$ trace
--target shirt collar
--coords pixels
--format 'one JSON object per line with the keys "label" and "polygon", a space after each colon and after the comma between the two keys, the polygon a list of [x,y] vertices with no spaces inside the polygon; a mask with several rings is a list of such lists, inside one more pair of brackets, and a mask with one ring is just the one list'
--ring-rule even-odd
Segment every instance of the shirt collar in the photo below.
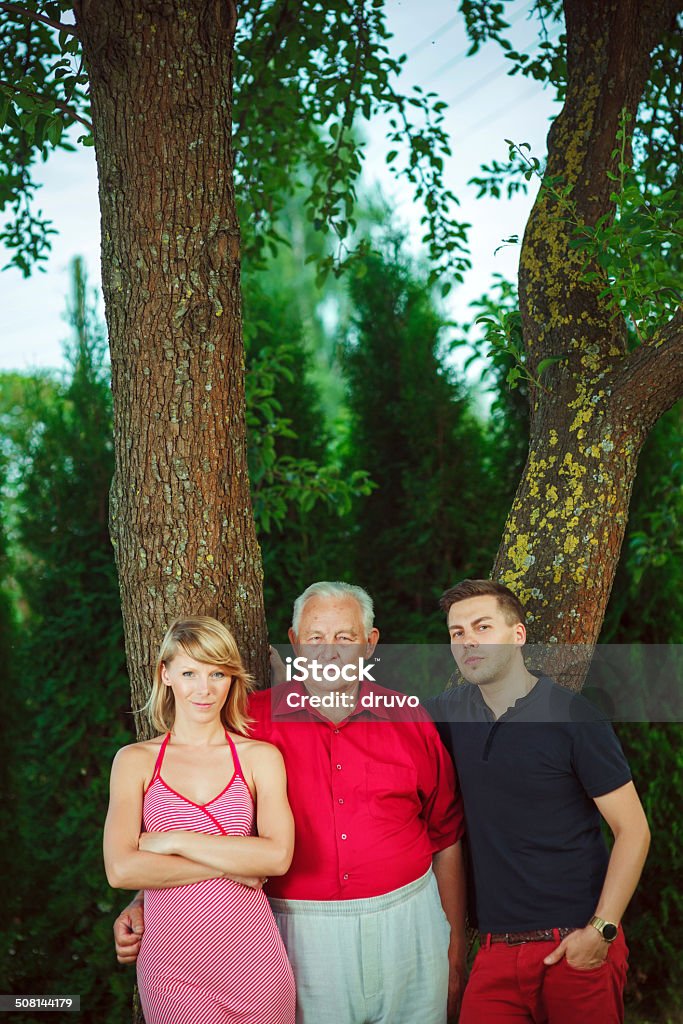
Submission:
{"label": "shirt collar", "polygon": [[[528,693],[521,696],[511,705],[503,713],[497,721],[505,719],[525,710],[525,708],[540,697],[547,687],[548,681],[544,676],[532,673],[537,676],[537,682]],[[488,720],[492,721],[496,720],[493,712],[483,697],[480,687],[473,683],[465,685],[470,685],[474,691],[472,698],[475,704],[485,715]]]}

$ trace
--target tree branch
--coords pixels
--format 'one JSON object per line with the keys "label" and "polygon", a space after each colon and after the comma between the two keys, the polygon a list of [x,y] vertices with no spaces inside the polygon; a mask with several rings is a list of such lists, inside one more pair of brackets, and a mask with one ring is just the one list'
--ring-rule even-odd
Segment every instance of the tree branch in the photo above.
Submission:
{"label": "tree branch", "polygon": [[[681,0],[564,0],[567,31],[567,87],[565,103],[549,132],[545,183],[570,187],[571,221],[593,227],[603,215],[614,215],[614,184],[605,171],[619,170],[614,156],[624,111],[634,118],[650,72],[652,50],[667,31]],[[546,358],[571,353],[578,370],[586,348],[591,347],[609,364],[614,350],[627,356],[627,334],[623,317],[613,318],[602,293],[606,283],[603,272],[593,257],[588,268],[596,274],[592,282],[585,279],[585,257],[572,246],[572,231],[551,190],[541,188],[528,220],[520,256],[519,291],[525,344],[532,368]],[[581,345],[577,344],[576,324],[581,322]],[[630,164],[630,145],[624,151],[624,163]]]}
{"label": "tree branch", "polygon": [[47,25],[61,32],[66,32],[71,35],[78,36],[78,31],[76,26],[56,21],[45,16],[28,10],[18,4],[7,2],[0,0],[0,9],[12,14],[26,18],[31,21]]}
{"label": "tree branch", "polygon": [[615,399],[621,403],[626,413],[637,419],[639,424],[649,430],[664,412],[683,396],[683,306],[680,306],[672,319],[649,342],[634,349],[625,360],[615,388]]}
{"label": "tree branch", "polygon": [[93,130],[92,123],[75,112],[68,104],[51,97],[46,96],[31,90],[24,89],[12,83],[4,81],[0,81],[0,87],[6,87],[17,93],[35,98],[46,103],[49,101],[53,107],[61,110],[77,121],[84,125],[91,134]]}

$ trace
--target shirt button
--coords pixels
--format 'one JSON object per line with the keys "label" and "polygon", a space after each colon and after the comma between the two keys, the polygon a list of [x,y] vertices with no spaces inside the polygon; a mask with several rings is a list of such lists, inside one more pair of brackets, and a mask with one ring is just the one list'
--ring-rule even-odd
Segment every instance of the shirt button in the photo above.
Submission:
{"label": "shirt button", "polygon": [[345,880],[348,880],[349,876],[348,873],[346,873],[343,875],[343,879]]}
{"label": "shirt button", "polygon": [[337,769],[340,770],[341,770],[342,767],[341,764],[338,763],[336,766]]}
{"label": "shirt button", "polygon": [[338,801],[339,804],[342,805],[344,804],[344,800],[343,798],[339,798]]}
{"label": "shirt button", "polygon": [[334,734],[339,734],[340,732],[340,730],[339,729],[335,729],[334,732]]}
{"label": "shirt button", "polygon": [[341,839],[344,840],[348,839],[347,838],[347,834],[343,833],[341,835]]}

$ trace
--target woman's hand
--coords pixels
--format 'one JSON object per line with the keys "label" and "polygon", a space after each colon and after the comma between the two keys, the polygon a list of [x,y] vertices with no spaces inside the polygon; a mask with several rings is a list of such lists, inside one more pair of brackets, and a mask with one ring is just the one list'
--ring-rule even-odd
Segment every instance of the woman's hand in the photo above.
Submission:
{"label": "woman's hand", "polygon": [[161,832],[145,832],[141,833],[138,843],[138,849],[142,851],[160,854],[171,855],[177,852],[174,842],[176,834],[176,830]]}

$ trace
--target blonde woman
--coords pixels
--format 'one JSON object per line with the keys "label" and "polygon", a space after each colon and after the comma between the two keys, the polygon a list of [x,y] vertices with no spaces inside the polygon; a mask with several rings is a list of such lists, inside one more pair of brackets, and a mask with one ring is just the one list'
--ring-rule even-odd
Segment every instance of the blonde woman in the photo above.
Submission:
{"label": "blonde woman", "polygon": [[146,1024],[294,1024],[294,984],[291,969],[261,882],[265,877],[286,873],[292,857],[294,833],[282,756],[273,745],[249,739],[246,706],[251,683],[230,630],[213,618],[199,616],[174,621],[161,645],[147,712],[158,737],[121,748],[113,762],[109,809],[104,832],[104,858],[110,885],[124,889],[144,889],[145,929],[136,970]]}

